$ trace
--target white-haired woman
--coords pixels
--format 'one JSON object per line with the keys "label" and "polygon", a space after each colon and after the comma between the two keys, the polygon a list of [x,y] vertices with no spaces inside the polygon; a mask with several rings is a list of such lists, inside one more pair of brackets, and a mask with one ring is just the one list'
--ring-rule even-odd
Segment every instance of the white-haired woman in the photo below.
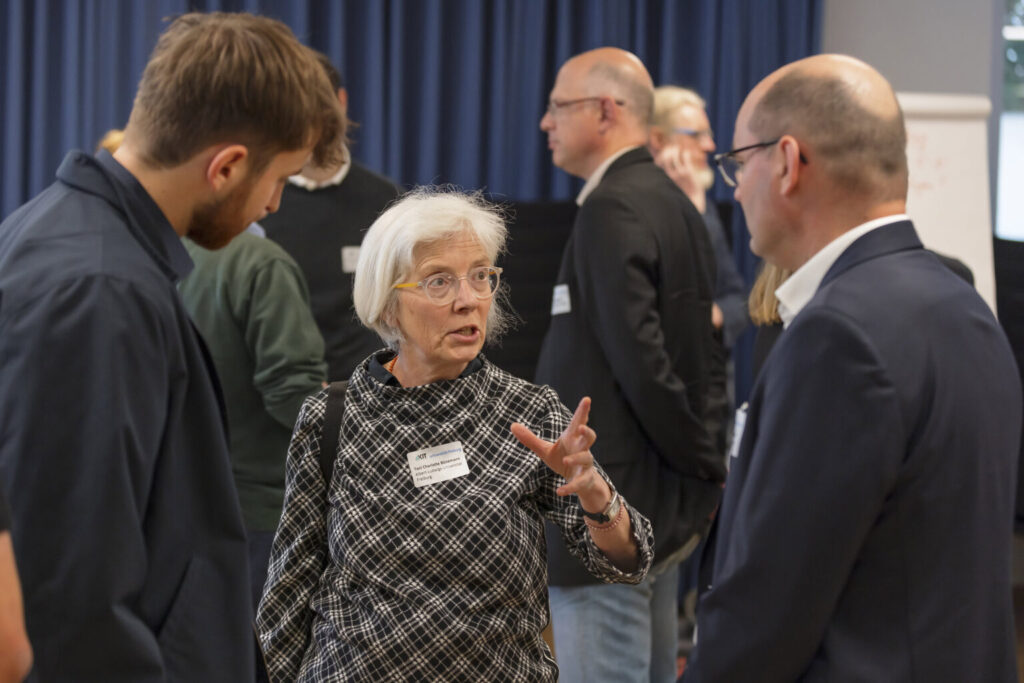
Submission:
{"label": "white-haired woman", "polygon": [[550,388],[534,386],[493,366],[480,353],[485,339],[494,339],[505,324],[496,298],[501,270],[494,261],[504,247],[507,231],[499,214],[478,196],[419,190],[392,206],[371,226],[362,244],[354,285],[355,308],[362,322],[379,333],[389,347],[370,356],[354,371],[347,388],[333,472],[327,493],[318,462],[327,391],[305,401],[288,454],[285,507],[273,546],[270,571],[256,623],[272,681],[485,680],[555,681],[558,669],[540,634],[548,619],[543,518],[557,523],[570,550],[596,575],[608,581],[639,583],[651,564],[653,540],[649,522],[619,498],[589,452],[596,435],[587,425],[589,398],[571,415]]}

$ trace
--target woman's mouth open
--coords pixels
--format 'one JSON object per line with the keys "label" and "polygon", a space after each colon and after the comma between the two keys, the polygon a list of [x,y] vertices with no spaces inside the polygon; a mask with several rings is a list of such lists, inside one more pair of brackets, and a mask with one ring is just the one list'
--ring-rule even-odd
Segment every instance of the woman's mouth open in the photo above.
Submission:
{"label": "woman's mouth open", "polygon": [[457,341],[465,343],[472,343],[477,341],[480,335],[480,328],[474,325],[469,325],[453,330],[449,333]]}

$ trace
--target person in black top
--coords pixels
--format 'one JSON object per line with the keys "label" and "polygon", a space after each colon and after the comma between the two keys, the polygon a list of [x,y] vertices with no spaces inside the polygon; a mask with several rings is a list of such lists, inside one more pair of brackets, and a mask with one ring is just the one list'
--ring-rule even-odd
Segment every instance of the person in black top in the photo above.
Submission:
{"label": "person in black top", "polygon": [[674,681],[676,677],[677,630],[676,609],[678,565],[691,554],[707,529],[720,497],[725,468],[722,456],[707,429],[710,386],[716,366],[712,319],[715,266],[711,244],[698,210],[656,163],[646,147],[654,87],[645,67],[635,55],[615,48],[601,48],[572,57],[559,70],[541,123],[555,166],[586,181],[576,200],[580,207],[564,251],[552,297],[551,317],[538,360],[535,381],[552,386],[569,405],[588,395],[594,400],[594,422],[602,426],[602,463],[622,492],[653,523],[657,556],[651,572],[640,586],[611,586],[594,579],[551,533],[548,538],[549,588],[555,646],[559,656],[561,680]]}
{"label": "person in black top", "polygon": [[[353,307],[352,280],[363,236],[370,225],[386,207],[398,197],[401,191],[391,180],[377,174],[353,159],[347,146],[341,145],[341,162],[325,167],[308,166],[285,187],[280,210],[260,223],[268,237],[281,245],[298,264],[308,284],[313,315],[324,339],[328,380],[333,381],[347,379],[356,365],[372,352],[380,348],[381,342],[377,334],[359,323]],[[348,99],[342,76],[325,55],[318,53],[319,61],[331,82],[342,108],[347,111]]]}

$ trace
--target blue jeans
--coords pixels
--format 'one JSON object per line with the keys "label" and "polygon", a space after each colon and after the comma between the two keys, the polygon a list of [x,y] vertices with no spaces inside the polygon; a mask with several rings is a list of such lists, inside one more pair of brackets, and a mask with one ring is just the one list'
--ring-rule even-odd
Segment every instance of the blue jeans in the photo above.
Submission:
{"label": "blue jeans", "polygon": [[655,575],[651,573],[639,585],[605,584],[571,587],[548,587],[556,658],[558,663],[560,683],[628,683],[673,683],[676,679],[676,661],[678,645],[677,603],[678,565],[673,565]]}

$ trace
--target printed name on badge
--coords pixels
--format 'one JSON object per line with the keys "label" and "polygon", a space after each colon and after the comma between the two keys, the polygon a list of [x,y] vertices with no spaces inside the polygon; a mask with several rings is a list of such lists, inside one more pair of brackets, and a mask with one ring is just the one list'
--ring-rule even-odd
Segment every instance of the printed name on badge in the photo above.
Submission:
{"label": "printed name on badge", "polygon": [[569,288],[567,284],[559,284],[554,287],[553,294],[551,312],[551,316],[569,313],[571,310],[571,305]]}
{"label": "printed name on badge", "polygon": [[343,246],[341,250],[342,272],[348,274],[355,273],[357,267],[360,251],[360,246]]}
{"label": "printed name on badge", "polygon": [[457,441],[446,444],[412,452],[408,454],[409,464],[415,487],[420,487],[445,481],[469,474],[468,465],[462,443]]}

